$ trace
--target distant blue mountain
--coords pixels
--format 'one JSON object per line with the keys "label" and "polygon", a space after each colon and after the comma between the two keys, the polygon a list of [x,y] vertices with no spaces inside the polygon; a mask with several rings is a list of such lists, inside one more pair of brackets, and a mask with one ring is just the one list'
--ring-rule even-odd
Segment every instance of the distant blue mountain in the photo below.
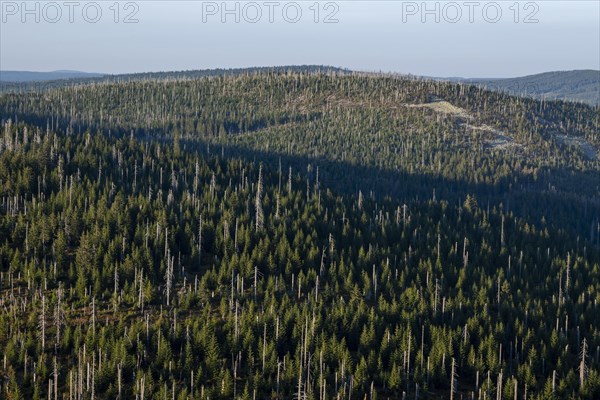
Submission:
{"label": "distant blue mountain", "polygon": [[516,78],[493,78],[471,79],[453,77],[449,78],[427,78],[429,79],[442,80],[454,82],[460,82],[477,85],[490,90],[501,91],[520,96],[527,96],[540,99],[573,101],[586,103],[592,105],[600,105],[600,70],[574,70],[572,71],[560,71],[548,72]]}
{"label": "distant blue mountain", "polygon": [[16,83],[27,82],[46,81],[66,79],[95,78],[103,77],[104,74],[65,70],[56,70],[58,71],[44,72],[22,71],[0,71],[0,82],[12,82]]}

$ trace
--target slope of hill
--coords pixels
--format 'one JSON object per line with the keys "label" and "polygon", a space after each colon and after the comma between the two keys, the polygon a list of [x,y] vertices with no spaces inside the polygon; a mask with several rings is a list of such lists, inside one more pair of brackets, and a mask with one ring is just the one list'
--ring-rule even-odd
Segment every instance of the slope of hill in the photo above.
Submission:
{"label": "slope of hill", "polygon": [[[165,139],[201,140],[235,149],[249,149],[270,154],[288,154],[331,162],[381,169],[375,181],[370,175],[372,171],[360,168],[354,176],[329,172],[326,164],[321,167],[321,179],[330,179],[341,187],[368,190],[397,195],[430,196],[435,187],[435,178],[451,180],[475,187],[486,181],[506,190],[513,184],[539,187],[542,192],[550,186],[561,193],[571,193],[574,179],[564,172],[568,169],[587,171],[597,168],[600,143],[598,132],[600,116],[592,107],[575,103],[539,102],[484,90],[468,85],[366,75],[307,73],[283,73],[271,71],[194,79],[145,80],[67,87],[41,95],[36,93],[6,95],[0,99],[0,113],[21,120],[77,132],[86,131],[129,135],[132,131],[143,137]],[[431,183],[417,182],[412,190],[399,187],[396,176],[400,174],[425,174],[432,177]],[[596,183],[582,186],[577,192],[597,199],[600,188]],[[514,201],[511,206],[537,212],[527,204]],[[485,196],[498,200],[498,192],[494,190]]]}
{"label": "slope of hill", "polygon": [[581,102],[593,105],[600,105],[600,70],[575,70],[573,71],[563,71],[549,72],[522,77],[502,79],[471,79],[463,80],[463,82],[477,84],[491,90],[505,91],[512,94],[519,95],[525,95],[537,98],[551,100],[561,100]]}

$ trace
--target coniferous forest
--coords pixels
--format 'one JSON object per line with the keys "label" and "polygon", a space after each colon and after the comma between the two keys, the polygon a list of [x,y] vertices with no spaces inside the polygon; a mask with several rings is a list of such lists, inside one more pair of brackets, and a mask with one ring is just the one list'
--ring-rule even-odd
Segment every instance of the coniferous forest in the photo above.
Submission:
{"label": "coniferous forest", "polygon": [[193,77],[170,76],[58,85],[45,90],[0,94],[0,399],[21,399],[600,399],[600,108],[576,103],[520,98],[467,85],[371,74],[312,70],[246,71],[235,74]]}

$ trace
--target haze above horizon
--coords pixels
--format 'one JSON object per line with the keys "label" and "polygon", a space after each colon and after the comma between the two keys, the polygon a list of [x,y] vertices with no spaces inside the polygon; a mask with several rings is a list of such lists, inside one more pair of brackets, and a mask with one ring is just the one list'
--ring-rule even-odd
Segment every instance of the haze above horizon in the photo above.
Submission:
{"label": "haze above horizon", "polygon": [[464,2],[387,2],[383,1],[279,2],[274,6],[267,2],[209,2],[190,1],[162,2],[151,1],[129,2],[81,2],[67,7],[68,3],[7,2],[1,3],[0,46],[0,69],[35,71],[78,70],[113,74],[143,72],[306,64],[340,66],[354,70],[391,72],[440,77],[495,78],[524,76],[542,72],[600,68],[600,3],[587,1],[495,2]]}

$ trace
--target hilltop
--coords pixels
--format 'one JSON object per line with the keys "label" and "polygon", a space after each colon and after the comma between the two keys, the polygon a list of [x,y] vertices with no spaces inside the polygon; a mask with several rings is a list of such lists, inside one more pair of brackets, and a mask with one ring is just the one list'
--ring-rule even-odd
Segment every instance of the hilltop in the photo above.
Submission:
{"label": "hilltop", "polygon": [[[0,93],[36,91],[77,84],[102,83],[113,83],[146,80],[169,80],[192,79],[214,76],[229,76],[272,72],[277,73],[316,73],[359,74],[375,76],[385,76],[379,73],[354,71],[343,68],[321,65],[290,65],[286,66],[233,68],[132,73],[126,74],[98,74],[73,71],[56,71],[47,73],[20,71],[0,71]],[[483,87],[489,90],[500,91],[515,95],[550,100],[561,100],[586,103],[592,105],[600,105],[600,70],[576,70],[574,71],[564,71],[548,72],[516,78],[492,78],[484,79],[423,77],[396,75],[406,79],[421,79],[471,84]]]}

